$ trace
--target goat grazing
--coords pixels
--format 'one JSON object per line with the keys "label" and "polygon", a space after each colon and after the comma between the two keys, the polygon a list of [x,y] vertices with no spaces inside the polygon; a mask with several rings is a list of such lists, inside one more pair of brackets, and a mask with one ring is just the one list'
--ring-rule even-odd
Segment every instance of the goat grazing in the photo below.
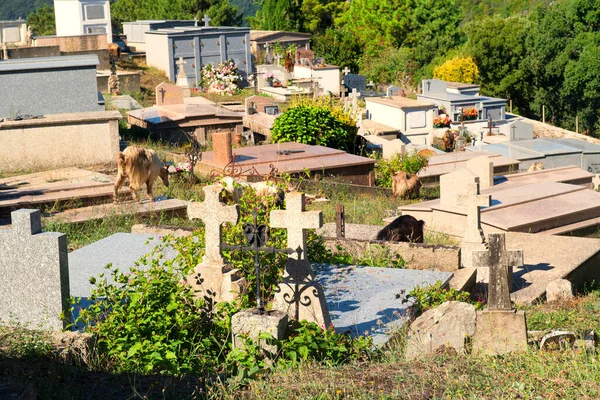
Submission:
{"label": "goat grazing", "polygon": [[163,164],[154,150],[144,148],[135,146],[131,146],[126,148],[123,152],[117,152],[117,158],[118,172],[114,188],[114,202],[118,203],[118,190],[124,183],[127,178],[129,181],[129,188],[135,201],[141,202],[136,193],[145,182],[149,200],[154,201],[152,190],[154,181],[160,176],[165,186],[169,186],[168,177],[168,170]]}
{"label": "goat grazing", "polygon": [[418,197],[420,191],[421,185],[420,180],[416,174],[410,174],[403,171],[398,171],[392,178],[392,192],[394,200],[396,197],[405,198]]}
{"label": "goat grazing", "polygon": [[533,163],[528,169],[527,172],[530,172],[541,171],[545,169],[543,163],[538,161],[538,162]]}
{"label": "goat grazing", "polygon": [[377,235],[377,240],[388,241],[410,242],[413,243],[423,243],[424,239],[423,229],[424,221],[422,220],[417,220],[413,217],[409,215],[405,215],[397,218],[381,230]]}

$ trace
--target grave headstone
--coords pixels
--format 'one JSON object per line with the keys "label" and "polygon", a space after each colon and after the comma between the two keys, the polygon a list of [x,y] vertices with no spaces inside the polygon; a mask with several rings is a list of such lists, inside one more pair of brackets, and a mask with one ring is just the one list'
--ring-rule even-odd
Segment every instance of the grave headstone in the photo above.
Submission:
{"label": "grave headstone", "polygon": [[205,27],[209,27],[210,26],[209,24],[211,20],[211,18],[207,17],[209,16],[205,14],[203,18],[202,19],[203,22]]}
{"label": "grave headstone", "polygon": [[440,204],[444,206],[449,206],[453,207],[462,206],[459,202],[459,196],[464,195],[469,184],[476,183],[478,182],[478,178],[474,173],[467,169],[460,169],[440,176]]}
{"label": "grave headstone", "polygon": [[464,268],[469,268],[473,267],[473,253],[477,251],[486,251],[484,232],[481,227],[480,207],[489,207],[491,204],[491,195],[479,195],[479,182],[469,183],[466,188],[466,193],[458,196],[459,204],[467,208],[467,217],[465,231],[461,245],[461,263]]}
{"label": "grave headstone", "polygon": [[365,93],[367,90],[366,77],[362,75],[349,73],[345,75],[343,80],[344,86],[348,88],[351,92],[355,88],[358,92]]}
{"label": "grave headstone", "polygon": [[361,93],[359,92],[357,92],[356,88],[353,88],[351,94],[348,96],[351,100],[352,107],[354,112],[358,111],[357,110],[357,99],[360,97]]}
{"label": "grave headstone", "polygon": [[389,97],[396,96],[400,95],[401,88],[397,86],[392,85],[392,86],[387,87],[386,92],[386,96]]}
{"label": "grave headstone", "polygon": [[190,86],[188,78],[185,72],[184,65],[188,63],[181,57],[176,63],[178,66],[178,71],[176,83],[176,86],[182,88],[184,97],[190,97],[191,93],[190,92]]}
{"label": "grave headstone", "polygon": [[516,121],[510,125],[509,132],[510,132],[509,137],[509,141],[531,140],[534,139],[533,125],[522,121]]}
{"label": "grave headstone", "polygon": [[517,311],[512,308],[510,293],[512,285],[512,267],[523,265],[523,250],[507,251],[505,244],[505,234],[489,234],[489,250],[483,251],[477,251],[473,253],[474,265],[478,267],[490,267],[489,276],[487,309],[478,313],[476,333],[473,337],[473,351],[494,355],[498,355],[518,351],[523,351],[527,349],[527,331],[524,311]]}
{"label": "grave headstone", "polygon": [[307,257],[306,229],[317,229],[323,226],[321,211],[304,211],[305,205],[304,193],[295,192],[286,194],[286,210],[275,210],[270,212],[270,224],[272,228],[282,228],[287,229],[288,239],[287,247],[297,251],[288,256],[282,281],[276,290],[274,302],[274,308],[297,320],[304,320],[316,322],[320,326],[329,326],[331,322],[323,290],[320,284],[315,281],[311,265]]}
{"label": "grave headstone", "polygon": [[469,170],[479,177],[480,190],[484,190],[493,187],[494,183],[494,167],[493,163],[490,158],[484,155],[484,156],[477,157],[467,161],[466,166]]}
{"label": "grave headstone", "polygon": [[231,206],[226,206],[220,202],[219,197],[223,187],[217,186],[204,186],[205,200],[201,203],[189,203],[188,208],[188,219],[201,219],[205,226],[205,253],[201,262],[187,278],[188,283],[200,297],[208,295],[214,296],[214,302],[229,301],[234,299],[245,290],[246,280],[222,258],[220,246],[222,233],[222,224],[228,222],[236,224],[239,219],[239,209],[237,205]]}
{"label": "grave headstone", "polygon": [[309,66],[313,65],[313,61],[315,57],[313,51],[309,50],[296,49],[295,53],[296,65],[305,65]]}
{"label": "grave headstone", "polygon": [[342,71],[344,74],[344,76],[346,76],[350,73],[350,69],[346,66]]}
{"label": "grave headstone", "polygon": [[163,82],[157,86],[155,91],[156,95],[156,106],[183,104],[184,100],[183,88],[167,83]]}
{"label": "grave headstone", "polygon": [[60,313],[69,314],[69,281],[67,236],[63,233],[42,232],[41,215],[40,210],[22,209],[11,213],[12,230],[0,230],[0,261],[0,292],[2,296],[0,303],[0,321],[17,321],[32,329],[61,330],[66,327],[67,320],[61,320]]}

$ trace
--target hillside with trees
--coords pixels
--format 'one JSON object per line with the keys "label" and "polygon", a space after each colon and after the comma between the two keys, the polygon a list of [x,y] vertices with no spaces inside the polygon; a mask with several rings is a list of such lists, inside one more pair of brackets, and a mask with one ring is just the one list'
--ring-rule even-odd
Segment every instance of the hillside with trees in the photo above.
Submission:
{"label": "hillside with trees", "polygon": [[53,6],[53,0],[2,0],[0,3],[0,20],[15,20],[19,18],[25,19],[30,13],[39,8],[45,5]]}

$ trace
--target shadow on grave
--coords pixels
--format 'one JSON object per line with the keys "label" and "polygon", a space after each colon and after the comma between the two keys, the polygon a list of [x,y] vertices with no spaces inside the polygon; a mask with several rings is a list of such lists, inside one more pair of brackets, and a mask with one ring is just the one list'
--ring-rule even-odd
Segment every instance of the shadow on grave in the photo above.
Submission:
{"label": "shadow on grave", "polygon": [[84,365],[74,365],[61,362],[50,355],[30,355],[19,357],[4,354],[0,354],[0,399],[80,399],[93,400],[138,398],[153,399],[171,399],[194,398],[201,395],[204,388],[202,384],[204,377],[194,376],[172,377],[158,374],[148,375],[109,372],[96,370],[92,371]]}
{"label": "shadow on grave", "polygon": [[526,264],[520,267],[519,267],[517,271],[513,271],[513,291],[522,289],[532,285],[532,281],[527,281],[523,276],[534,271],[549,271],[556,268],[547,263],[539,263],[534,265],[530,264]]}

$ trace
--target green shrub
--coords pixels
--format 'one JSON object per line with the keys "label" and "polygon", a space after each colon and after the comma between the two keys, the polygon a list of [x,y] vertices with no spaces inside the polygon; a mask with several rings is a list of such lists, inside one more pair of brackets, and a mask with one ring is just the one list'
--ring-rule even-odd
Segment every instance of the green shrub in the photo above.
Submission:
{"label": "green shrub", "polygon": [[376,157],[377,161],[375,165],[375,180],[376,186],[391,188],[392,186],[392,178],[395,173],[399,171],[404,171],[411,174],[415,174],[428,165],[428,158],[418,154],[417,150],[410,153],[399,153],[389,160],[386,160],[381,157]]}
{"label": "green shrub", "polygon": [[339,149],[353,153],[358,130],[356,123],[356,119],[336,101],[331,98],[323,97],[315,100],[309,99],[294,99],[288,109],[276,119],[272,131],[272,142],[295,142],[313,145],[319,145]]}
{"label": "green shrub", "polygon": [[[110,284],[102,274],[99,279],[91,278],[90,282],[96,286],[90,299],[92,303],[87,309],[81,310],[77,322],[86,325],[86,330],[96,336],[99,351],[114,364],[114,370],[141,373],[165,373],[177,375],[191,373],[212,373],[219,372],[229,345],[230,320],[229,315],[236,309],[227,305],[215,307],[209,298],[195,300],[191,287],[182,283],[182,278],[188,274],[203,254],[199,243],[203,243],[202,231],[197,231],[193,238],[167,239],[151,254],[144,257],[127,273],[108,267],[115,283]],[[161,253],[167,245],[179,252],[174,260],[164,260]]]}
{"label": "green shrub", "polygon": [[444,288],[441,281],[437,281],[434,285],[422,287],[418,285],[413,288],[408,294],[403,302],[414,301],[410,308],[413,313],[414,317],[416,317],[428,310],[436,307],[447,301],[459,301],[473,304],[478,309],[482,309],[483,304],[477,301],[471,301],[470,293],[450,288]]}

